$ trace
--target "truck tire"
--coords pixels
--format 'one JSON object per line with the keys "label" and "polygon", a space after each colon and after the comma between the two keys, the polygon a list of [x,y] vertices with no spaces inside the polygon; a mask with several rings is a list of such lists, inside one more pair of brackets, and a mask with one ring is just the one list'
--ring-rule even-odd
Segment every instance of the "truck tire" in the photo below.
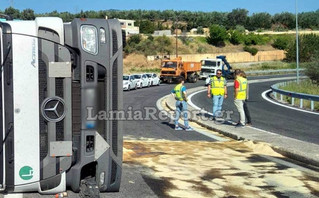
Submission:
{"label": "truck tire", "polygon": [[95,180],[95,178],[88,178],[81,180],[80,187],[79,197],[84,198],[100,198],[100,193],[99,188]]}
{"label": "truck tire", "polygon": [[190,83],[194,83],[195,82],[195,78],[196,76],[193,72],[190,76],[189,74],[188,80]]}
{"label": "truck tire", "polygon": [[198,76],[196,74],[193,79],[193,83],[196,83],[198,80]]}

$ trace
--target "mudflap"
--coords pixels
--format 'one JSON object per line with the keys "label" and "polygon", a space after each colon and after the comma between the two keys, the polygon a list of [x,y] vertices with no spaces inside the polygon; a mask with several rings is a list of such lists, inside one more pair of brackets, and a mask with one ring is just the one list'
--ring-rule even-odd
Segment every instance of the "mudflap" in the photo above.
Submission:
{"label": "mudflap", "polygon": [[88,178],[81,180],[79,196],[82,198],[100,198],[100,193],[99,188],[96,181],[95,182],[95,178]]}

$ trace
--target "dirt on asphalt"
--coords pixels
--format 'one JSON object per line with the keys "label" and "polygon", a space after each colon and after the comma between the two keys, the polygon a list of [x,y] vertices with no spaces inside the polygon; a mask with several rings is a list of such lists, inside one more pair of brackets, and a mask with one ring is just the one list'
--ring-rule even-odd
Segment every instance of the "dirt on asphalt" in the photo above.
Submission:
{"label": "dirt on asphalt", "polygon": [[284,159],[284,157],[273,151],[269,145],[262,143],[255,143],[248,141],[230,141],[226,142],[178,141],[156,140],[128,140],[124,142],[124,163],[139,166],[144,170],[142,174],[154,181],[158,181],[157,194],[160,197],[265,197],[269,198],[282,197],[319,197],[319,173],[313,172],[305,172],[297,167],[292,168],[284,164],[271,161],[267,158],[280,159]]}

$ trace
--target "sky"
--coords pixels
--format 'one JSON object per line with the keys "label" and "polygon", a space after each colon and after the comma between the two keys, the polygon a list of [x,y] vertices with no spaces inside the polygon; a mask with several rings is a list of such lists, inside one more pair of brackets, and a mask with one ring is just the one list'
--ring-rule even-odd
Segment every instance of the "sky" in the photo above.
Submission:
{"label": "sky", "polygon": [[248,10],[250,15],[254,13],[267,12],[273,15],[274,14],[284,12],[288,12],[295,13],[295,2],[297,1],[298,12],[304,12],[315,11],[319,9],[319,0],[111,0],[38,0],[0,0],[0,10],[4,11],[8,7],[11,5],[15,8],[21,11],[28,8],[32,9],[37,13],[44,13],[56,10],[59,12],[67,11],[73,13],[77,13],[81,11],[93,10],[97,11],[102,10],[114,9],[123,10],[139,9],[146,10],[165,10],[169,9],[178,10],[199,11],[208,12],[214,11],[221,12],[230,12],[234,9],[239,8],[243,8]]}

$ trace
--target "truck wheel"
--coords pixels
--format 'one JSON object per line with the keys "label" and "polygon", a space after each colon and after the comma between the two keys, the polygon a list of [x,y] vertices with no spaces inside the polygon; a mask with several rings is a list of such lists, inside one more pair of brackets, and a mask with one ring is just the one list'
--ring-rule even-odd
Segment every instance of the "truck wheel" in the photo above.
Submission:
{"label": "truck wheel", "polygon": [[130,85],[129,85],[127,90],[130,91]]}
{"label": "truck wheel", "polygon": [[137,88],[137,83],[135,86],[135,90],[137,90],[138,86]]}
{"label": "truck wheel", "polygon": [[172,79],[171,78],[167,80],[167,83],[171,84],[172,83]]}
{"label": "truck wheel", "polygon": [[196,74],[193,79],[193,83],[196,83],[198,80],[198,76]]}
{"label": "truck wheel", "polygon": [[100,198],[100,193],[99,188],[95,180],[95,178],[86,178],[88,179],[81,180],[80,187],[79,197],[84,198]]}

